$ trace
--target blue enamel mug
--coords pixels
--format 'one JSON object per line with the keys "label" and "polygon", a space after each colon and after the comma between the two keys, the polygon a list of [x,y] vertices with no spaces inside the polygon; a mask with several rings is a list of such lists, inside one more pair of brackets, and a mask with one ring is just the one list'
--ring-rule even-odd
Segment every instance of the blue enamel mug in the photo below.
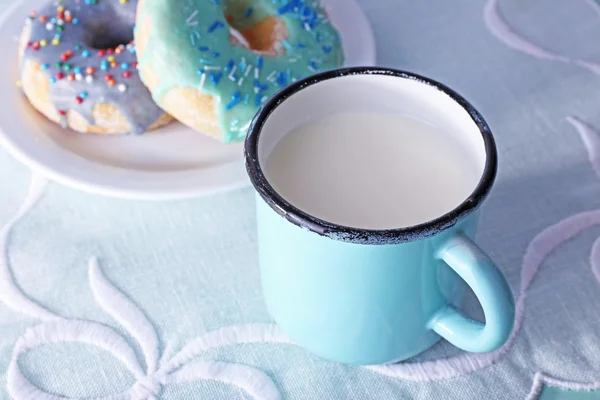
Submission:
{"label": "blue enamel mug", "polygon": [[[444,85],[416,74],[376,67],[360,67],[327,71],[294,83],[278,93],[264,105],[251,124],[245,144],[245,161],[248,174],[257,192],[257,221],[260,270],[263,294],[270,313],[281,328],[299,345],[324,358],[344,363],[367,365],[397,362],[421,353],[443,338],[459,348],[471,352],[488,352],[497,349],[508,339],[514,323],[514,302],[510,288],[497,266],[473,241],[480,206],[492,187],[497,172],[497,153],[492,133],[483,118],[463,97]],[[266,160],[284,135],[307,121],[334,113],[364,110],[405,113],[430,121],[460,133],[465,143],[474,148],[481,170],[481,178],[470,196],[450,212],[416,226],[381,230],[352,228],[320,219],[296,207],[270,184],[264,168]],[[482,322],[471,319],[459,310],[468,284],[480,303],[486,319]]]}

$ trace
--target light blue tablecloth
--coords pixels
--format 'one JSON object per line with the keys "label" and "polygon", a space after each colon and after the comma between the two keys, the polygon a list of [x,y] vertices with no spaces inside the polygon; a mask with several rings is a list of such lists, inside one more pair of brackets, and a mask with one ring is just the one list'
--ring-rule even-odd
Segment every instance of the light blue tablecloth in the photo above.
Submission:
{"label": "light blue tablecloth", "polygon": [[[594,245],[600,233],[600,164],[600,135],[600,69],[584,62],[600,62],[600,9],[593,0],[547,1],[500,0],[431,1],[360,0],[376,32],[379,64],[418,72],[446,82],[471,100],[487,119],[496,135],[501,157],[498,182],[482,213],[479,242],[501,266],[525,312],[513,339],[502,351],[486,356],[470,357],[443,343],[406,365],[382,369],[351,367],[324,361],[285,341],[273,324],[262,302],[258,278],[253,193],[248,189],[197,200],[166,203],[147,203],[101,198],[33,179],[29,171],[0,149],[0,227],[7,226],[25,201],[41,200],[13,226],[5,247],[0,234],[0,398],[47,399],[41,392],[64,397],[102,397],[127,392],[124,398],[217,399],[281,398],[286,399],[522,399],[526,398],[565,399],[575,394],[559,387],[584,388],[600,387],[600,245]],[[480,315],[476,301],[470,298],[466,308],[476,316]],[[600,394],[587,392],[580,399],[600,398]],[[423,362],[457,356],[448,361]]]}

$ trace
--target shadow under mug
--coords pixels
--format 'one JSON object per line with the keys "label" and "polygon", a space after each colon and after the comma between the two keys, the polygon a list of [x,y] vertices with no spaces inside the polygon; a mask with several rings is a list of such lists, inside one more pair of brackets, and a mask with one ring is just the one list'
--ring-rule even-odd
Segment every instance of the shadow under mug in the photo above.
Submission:
{"label": "shadow under mug", "polygon": [[[514,303],[511,291],[505,279],[493,262],[473,241],[477,219],[477,209],[491,189],[497,171],[497,153],[490,129],[479,113],[460,95],[436,81],[403,71],[372,67],[359,67],[334,70],[315,75],[286,87],[265,104],[254,119],[245,143],[245,161],[248,174],[257,192],[257,214],[259,257],[263,293],[270,313],[285,332],[301,346],[326,359],[353,364],[380,364],[400,361],[426,350],[442,337],[461,349],[473,352],[487,352],[499,348],[508,338],[514,324]],[[399,112],[424,119],[459,135],[462,143],[470,147],[481,168],[481,179],[471,195],[453,210],[431,221],[408,228],[381,230],[356,229],[321,220],[295,207],[271,186],[263,170],[266,159],[283,136],[303,123],[338,112],[349,111]],[[485,317],[484,323],[470,319],[459,310],[467,282],[481,304]]]}

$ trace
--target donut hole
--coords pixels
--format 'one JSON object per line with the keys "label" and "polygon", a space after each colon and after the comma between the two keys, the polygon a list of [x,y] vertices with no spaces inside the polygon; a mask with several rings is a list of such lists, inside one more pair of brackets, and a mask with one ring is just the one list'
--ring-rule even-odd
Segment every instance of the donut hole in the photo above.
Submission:
{"label": "donut hole", "polygon": [[99,50],[109,49],[113,49],[121,45],[126,45],[133,41],[133,31],[130,25],[127,27],[120,27],[110,26],[107,24],[100,24],[96,25],[92,25],[88,31],[88,36],[86,42],[88,47]]}
{"label": "donut hole", "polygon": [[256,53],[271,56],[276,56],[285,52],[281,42],[287,38],[287,29],[285,23],[280,19],[274,16],[268,17],[250,27],[243,28],[231,15],[225,15],[225,19],[229,25],[231,42],[235,45],[240,45]]}

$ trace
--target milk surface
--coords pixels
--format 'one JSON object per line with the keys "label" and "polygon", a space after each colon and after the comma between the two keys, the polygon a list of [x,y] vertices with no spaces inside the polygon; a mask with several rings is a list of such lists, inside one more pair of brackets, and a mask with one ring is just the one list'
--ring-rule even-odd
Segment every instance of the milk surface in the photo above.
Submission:
{"label": "milk surface", "polygon": [[291,131],[282,138],[268,157],[264,168],[267,179],[279,194],[296,207],[320,219],[348,227],[371,229],[390,229],[414,226],[434,219],[454,209],[472,193],[480,178],[481,172],[465,145],[458,140],[460,132],[449,132],[406,115],[387,113],[339,113],[311,121]]}

